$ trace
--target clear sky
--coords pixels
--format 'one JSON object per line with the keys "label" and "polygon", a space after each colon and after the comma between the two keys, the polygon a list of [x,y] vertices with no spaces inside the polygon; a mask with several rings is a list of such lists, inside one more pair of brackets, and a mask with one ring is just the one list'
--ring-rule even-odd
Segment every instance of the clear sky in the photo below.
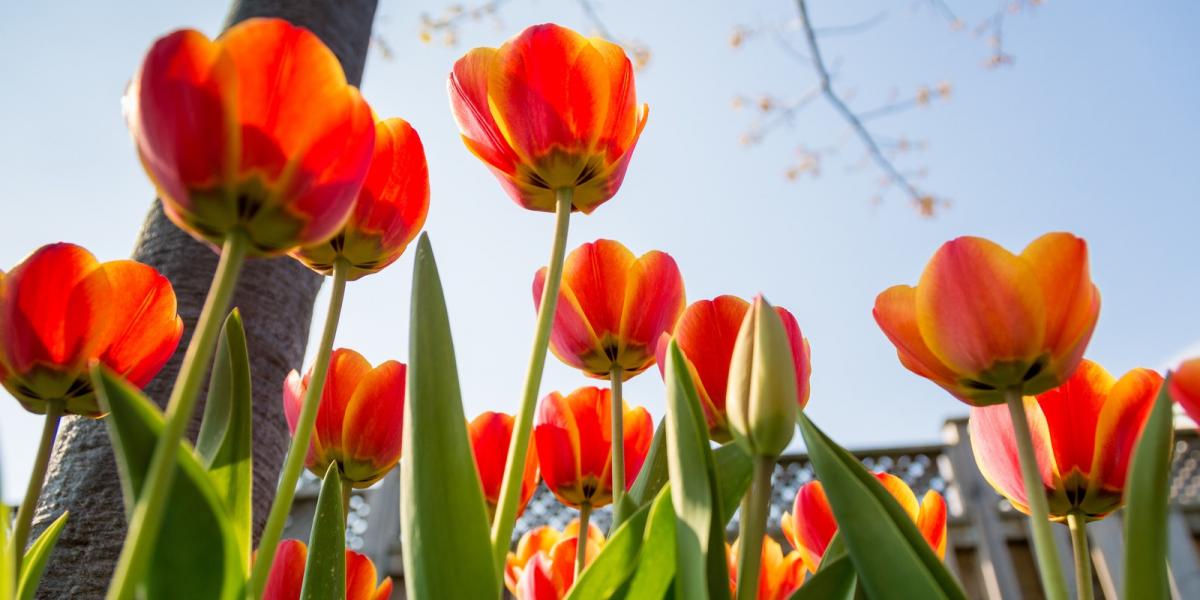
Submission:
{"label": "clear sky", "polygon": [[[653,61],[637,78],[639,97],[651,106],[649,121],[619,195],[590,216],[573,218],[569,248],[602,237],[618,239],[638,253],[660,248],[676,257],[685,278],[689,300],[759,292],[794,312],[811,343],[814,365],[809,415],[843,444],[856,448],[937,440],[943,418],[964,414],[965,406],[903,369],[869,314],[876,294],[893,283],[913,283],[937,245],[960,234],[983,235],[1016,251],[1044,231],[1069,230],[1087,239],[1104,308],[1088,354],[1118,374],[1136,366],[1164,367],[1183,354],[1200,354],[1200,234],[1200,178],[1195,143],[1200,137],[1200,44],[1193,32],[1200,4],[1178,1],[1147,8],[1130,2],[1053,3],[1007,21],[1004,46],[1017,57],[1012,68],[985,70],[988,48],[967,31],[954,33],[920,1],[811,1],[816,23],[843,26],[886,11],[884,22],[866,32],[826,39],[825,55],[838,65],[838,88],[853,91],[856,108],[885,104],[892,90],[908,96],[921,84],[952,81],[952,99],[871,123],[882,134],[928,140],[928,150],[902,164],[930,169],[922,185],[954,202],[934,220],[923,219],[896,193],[874,205],[878,172],[858,166],[863,152],[831,109],[818,101],[756,147],[737,144],[753,115],[730,107],[737,94],[795,97],[812,87],[812,73],[769,34],[735,51],[728,42],[735,25],[782,27],[781,38],[802,43],[785,25],[796,16],[793,2],[607,1],[597,5],[609,29],[649,45]],[[120,113],[121,92],[153,39],[182,26],[215,35],[224,16],[223,2],[131,1],[127,2],[7,2],[0,11],[0,204],[0,268],[7,270],[40,245],[60,239],[83,244],[104,260],[127,257],[154,191],[141,170]],[[501,22],[465,23],[457,47],[419,42],[420,12],[441,13],[449,0],[382,1],[376,27],[395,57],[371,51],[363,91],[380,115],[405,117],[420,132],[431,164],[432,202],[428,224],[447,294],[467,413],[516,409],[535,318],[529,286],[535,270],[547,260],[553,218],[519,209],[461,144],[447,105],[444,79],[454,60],[472,45],[497,45],[527,25],[550,20],[587,31],[590,24],[574,2],[512,0],[501,11]],[[411,255],[385,271],[350,285],[337,344],[361,350],[370,360],[406,359]],[[0,398],[3,499],[15,501],[23,489],[41,420]],[[838,146],[819,178],[790,182],[782,174],[800,146]],[[662,383],[653,369],[626,385],[627,399],[662,415]],[[550,357],[542,390],[572,390],[590,382]],[[954,2],[971,25],[987,14],[968,12],[980,3]]]}

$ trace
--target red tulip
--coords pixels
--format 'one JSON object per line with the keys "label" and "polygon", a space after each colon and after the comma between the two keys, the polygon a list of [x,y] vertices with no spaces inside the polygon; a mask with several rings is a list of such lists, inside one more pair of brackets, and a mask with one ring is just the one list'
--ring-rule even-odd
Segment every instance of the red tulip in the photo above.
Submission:
{"label": "red tulip", "polygon": [[239,231],[246,235],[254,252],[271,255],[327,240],[337,232],[350,213],[369,166],[374,137],[372,112],[355,87],[349,85],[335,55],[311,32],[279,19],[256,18],[240,22],[212,41],[196,30],[180,30],[158,40],[150,49],[126,94],[127,119],[140,157],[163,202],[165,213],[178,225],[197,237],[219,245],[230,232]]}
{"label": "red tulip", "polygon": [[[542,526],[525,533],[518,542],[516,551],[508,553],[505,565],[505,585],[510,592],[519,598],[541,598],[545,597],[560,598],[572,586],[574,575],[574,564],[580,520],[574,519],[561,532],[549,526]],[[605,545],[605,536],[594,523],[589,523],[586,560],[590,563]],[[539,592],[530,589],[524,592],[518,591],[524,580],[536,578],[525,586],[533,585]],[[542,573],[530,574],[526,572],[536,566],[542,568]],[[549,593],[552,588],[556,596],[537,595]],[[530,564],[536,560],[545,561],[540,564]]]}
{"label": "red tulip", "polygon": [[936,383],[966,403],[977,406],[1003,403],[1006,389],[1032,395],[1052,389],[1067,379],[1079,364],[1098,317],[1100,297],[1089,276],[1087,247],[1085,241],[1067,233],[1050,233],[1035,240],[1018,256],[983,238],[961,237],[943,245],[929,262],[917,287],[898,285],[879,294],[873,311],[877,323],[896,347],[900,362],[909,370]]}
{"label": "red tulip", "polygon": [[[763,536],[760,560],[760,571],[756,600],[788,600],[802,585],[808,572],[807,567],[799,552],[794,550],[785,555],[779,543],[768,536]],[[737,562],[735,558],[738,554],[740,539],[731,546],[726,544],[726,555],[730,578],[730,586],[731,594],[736,594],[737,576]]]}
{"label": "red tulip", "polygon": [[513,200],[526,209],[555,212],[557,189],[574,188],[573,209],[588,213],[617,193],[648,114],[647,106],[637,104],[632,65],[620,46],[548,23],[528,28],[498,48],[475,48],[456,62],[449,77],[448,87],[452,110],[467,147],[491,169]]}
{"label": "red tulip", "polygon": [[[543,478],[549,488],[562,503],[577,508],[586,503],[593,508],[605,506],[612,501],[611,450],[611,395],[610,390],[583,386],[566,397],[555,391],[543,398],[539,406],[534,431],[534,439]],[[652,418],[644,408],[624,408],[624,454],[626,490],[636,478],[646,457],[653,434]]]}
{"label": "red tulip", "polygon": [[1200,425],[1200,358],[1194,358],[1183,362],[1171,376],[1169,391],[1173,400],[1181,405],[1194,422]]}
{"label": "red tulip", "polygon": [[[1123,505],[1123,493],[1134,446],[1141,433],[1162,383],[1161,375],[1146,369],[1135,369],[1116,380],[1098,364],[1084,359],[1076,371],[1062,386],[1025,400],[1025,412],[1031,428],[1051,520],[1062,522],[1073,511],[1092,520],[1099,519]],[[1019,510],[1029,513],[1028,500],[1018,462],[1016,443],[1009,411],[1003,406],[972,408],[969,429],[972,446],[981,472],[994,488]]]}
{"label": "red tulip", "polygon": [[[604,239],[582,245],[569,254],[565,263],[561,288],[549,347],[560,360],[592,377],[607,379],[614,367],[620,367],[624,381],[648,368],[655,363],[655,348],[660,335],[672,331],[685,306],[683,281],[675,261],[667,254],[654,250],[638,258],[619,242]],[[547,270],[544,266],[536,273],[533,284],[534,305],[540,306]]]}
{"label": "red tulip", "polygon": [[[514,417],[507,414],[489,411],[481,414],[468,424],[468,433],[489,513],[493,516],[499,500],[501,487],[514,424]],[[539,478],[536,452],[528,452],[517,513],[518,517],[535,491]]]}
{"label": "red tulip", "polygon": [[45,414],[49,402],[60,400],[66,413],[96,417],[103,414],[96,401],[88,371],[91,361],[97,361],[140,388],[150,381],[174,353],[184,328],[176,310],[176,299],[170,282],[150,266],[127,260],[99,263],[89,251],[73,244],[59,243],[41,247],[5,276],[0,272],[0,381],[30,412]]}
{"label": "red tulip", "polygon": [[[838,527],[822,484],[818,481],[812,481],[801,487],[794,500],[792,514],[785,513],[781,519],[781,526],[787,538],[800,554],[809,570],[816,571],[826,550]],[[946,549],[947,529],[946,523],[947,515],[945,501],[939,493],[930,489],[919,502],[910,487],[900,478],[887,473],[876,473],[875,476],[908,514],[938,556],[944,558]]]}
{"label": "red tulip", "polygon": [[428,211],[430,191],[427,164],[422,144],[415,130],[403,119],[394,118],[376,122],[375,144],[369,170],[350,216],[338,233],[327,242],[293,251],[292,255],[317,272],[330,275],[336,258],[344,258],[350,265],[347,279],[351,281],[381,270],[398,259],[423,226]]}
{"label": "red tulip", "polygon": [[[726,401],[730,363],[740,327],[750,305],[747,301],[732,295],[723,295],[710,300],[697,301],[688,306],[676,324],[674,337],[686,359],[701,402],[712,440],[724,443],[732,438],[727,418]],[[806,405],[810,394],[811,359],[808,341],[803,336],[794,315],[782,307],[775,307],[788,334],[796,370],[797,395],[801,408]],[[665,355],[670,337],[662,336],[657,345],[657,356],[660,372],[665,371]]]}
{"label": "red tulip", "polygon": [[[303,542],[293,539],[282,540],[278,546],[261,600],[298,600],[301,594],[307,556],[307,548]],[[365,556],[353,551],[346,550],[346,600],[389,600],[393,590],[393,583],[390,577],[385,577],[383,581],[377,583],[377,571],[371,560]]]}
{"label": "red tulip", "polygon": [[[337,349],[332,352],[327,377],[321,398],[311,441],[306,458],[306,467],[315,474],[324,474],[331,463],[337,462],[343,479],[357,488],[366,488],[385,476],[398,461],[401,454],[403,409],[407,366],[395,361],[386,361],[374,368],[358,353],[348,349]],[[283,387],[283,403],[289,426],[294,433],[311,374],[311,370],[302,380],[295,370],[289,373]]]}

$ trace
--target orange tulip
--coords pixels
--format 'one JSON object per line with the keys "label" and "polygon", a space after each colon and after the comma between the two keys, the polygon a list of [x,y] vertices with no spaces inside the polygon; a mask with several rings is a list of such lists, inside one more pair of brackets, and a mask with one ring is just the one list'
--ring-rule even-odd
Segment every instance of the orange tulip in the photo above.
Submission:
{"label": "orange tulip", "polygon": [[[1025,412],[1031,428],[1051,520],[1062,522],[1074,511],[1091,520],[1099,519],[1123,505],[1123,493],[1134,446],[1141,433],[1162,383],[1161,375],[1146,369],[1134,369],[1116,381],[1102,366],[1084,359],[1078,369],[1062,386],[1036,396],[1025,398]],[[972,408],[969,426],[970,437],[977,463],[986,479],[1019,510],[1029,514],[1028,499],[1018,462],[1016,443],[1009,411],[1003,406]]]}
{"label": "orange tulip", "polygon": [[[801,587],[809,571],[799,552],[794,550],[785,555],[779,543],[768,536],[764,536],[762,542],[760,573],[758,581],[757,600],[787,600]],[[735,558],[738,554],[739,538],[732,546],[726,545],[727,564],[730,575],[730,586],[731,594],[736,594],[737,576],[737,562]]]}
{"label": "orange tulip", "polygon": [[354,205],[354,210],[339,232],[327,242],[293,251],[293,256],[317,272],[330,276],[336,259],[343,258],[351,265],[346,279],[352,281],[381,270],[396,261],[423,226],[428,212],[430,192],[427,162],[420,139],[415,130],[403,119],[393,118],[376,122],[374,153],[362,188]]}
{"label": "orange tulip", "polygon": [[[566,397],[555,391],[543,398],[539,406],[533,434],[543,478],[551,491],[565,504],[577,508],[585,504],[593,508],[605,506],[612,501],[611,450],[611,395],[610,390],[583,386]],[[627,490],[636,478],[646,457],[653,434],[652,418],[644,408],[628,408],[624,407],[624,445],[625,483]]]}
{"label": "orange tulip", "polygon": [[1200,425],[1200,358],[1193,358],[1182,363],[1172,374],[1169,391],[1173,400],[1181,405],[1194,422]]}
{"label": "orange tulip", "polygon": [[125,95],[127,119],[144,168],[157,188],[168,218],[195,236],[219,245],[231,231],[241,231],[258,254],[276,254],[327,240],[338,231],[350,213],[369,166],[374,137],[372,112],[355,87],[348,84],[336,56],[312,32],[279,19],[256,18],[240,22],[212,41],[196,30],[180,30],[158,40],[151,48]]}
{"label": "orange tulip", "polygon": [[637,104],[632,64],[620,46],[597,38],[586,38],[569,29],[550,23],[528,28],[498,48],[476,48],[458,60],[449,76],[448,87],[452,110],[467,147],[490,168],[513,200],[526,209],[554,212],[558,189],[574,189],[572,209],[588,213],[617,193],[648,114],[647,106]]}
{"label": "orange tulip", "polygon": [[58,243],[41,247],[5,276],[0,272],[0,381],[26,410],[43,415],[51,402],[60,402],[65,413],[96,417],[102,416],[89,377],[90,362],[96,361],[140,388],[150,381],[174,353],[184,328],[176,310],[176,299],[170,282],[150,266],[127,260],[99,263],[88,250],[72,244]]}
{"label": "orange tulip", "polygon": [[1066,380],[1079,364],[1098,317],[1101,296],[1089,277],[1087,246],[1083,240],[1067,233],[1050,233],[1035,240],[1018,256],[983,238],[961,237],[943,245],[929,262],[917,286],[896,285],[877,296],[873,317],[896,348],[901,363],[909,370],[936,383],[966,403],[977,406],[1003,403],[1006,390],[1033,395],[1054,388]]}
{"label": "orange tulip", "polygon": [[[518,598],[522,597],[518,591],[521,581],[526,578],[526,571],[533,566],[529,563],[539,556],[546,560],[545,571],[538,575],[537,585],[542,588],[546,580],[553,581],[554,590],[560,598],[573,583],[575,553],[580,523],[579,519],[573,519],[562,532],[548,526],[542,526],[525,533],[519,541],[515,552],[509,552],[506,559],[504,576],[507,589]],[[605,538],[600,529],[593,523],[589,523],[586,560],[590,563],[604,546]]]}
{"label": "orange tulip", "polygon": [[[343,480],[357,488],[366,488],[385,476],[397,463],[401,454],[403,408],[405,395],[406,365],[395,361],[385,361],[373,369],[367,360],[355,351],[347,349],[337,349],[332,352],[327,377],[318,408],[314,430],[306,458],[306,465],[310,471],[321,477],[332,463],[337,462]],[[311,368],[303,380],[295,370],[291,371],[284,382],[283,393],[284,410],[290,427],[294,433],[311,375]]]}
{"label": "orange tulip", "polygon": [[[786,537],[799,553],[808,569],[814,571],[818,569],[823,556],[838,527],[822,484],[818,481],[812,481],[802,486],[795,497],[792,514],[785,513],[781,519],[781,527]],[[910,487],[900,478],[887,473],[874,473],[876,477],[907,513],[938,556],[944,559],[947,536],[947,515],[945,501],[939,493],[930,489],[919,502]]]}
{"label": "orange tulip", "polygon": [[[668,254],[653,250],[638,258],[619,242],[604,239],[575,248],[567,257],[549,347],[559,359],[590,377],[607,379],[614,368],[620,367],[624,381],[654,365],[656,344],[661,335],[672,331],[685,306],[683,281],[676,263]],[[533,284],[534,305],[540,306],[547,270],[544,266],[536,273]]]}
{"label": "orange tulip", "polygon": [[[489,411],[481,414],[468,424],[468,433],[484,494],[489,510],[489,515],[493,515],[499,500],[501,487],[515,419],[511,415]],[[534,493],[539,479],[537,457],[536,452],[528,452],[517,513],[518,517]]]}
{"label": "orange tulip", "polygon": [[[703,408],[712,440],[723,443],[732,439],[726,413],[726,397],[731,359],[739,330],[750,305],[747,301],[732,295],[723,295],[710,300],[697,301],[688,306],[676,324],[674,337],[686,359]],[[806,405],[810,394],[811,359],[808,341],[803,336],[794,315],[782,307],[775,307],[788,334],[796,370],[797,395],[801,408]],[[670,337],[660,336],[656,351],[660,372],[665,376],[665,355]]]}
{"label": "orange tulip", "polygon": [[[287,539],[279,543],[262,596],[262,600],[298,600],[301,594],[307,554],[307,547],[303,542],[293,539]],[[382,582],[378,582],[376,568],[370,559],[363,555],[347,549],[346,554],[346,600],[389,600],[393,590],[393,583],[390,577],[385,577]]]}

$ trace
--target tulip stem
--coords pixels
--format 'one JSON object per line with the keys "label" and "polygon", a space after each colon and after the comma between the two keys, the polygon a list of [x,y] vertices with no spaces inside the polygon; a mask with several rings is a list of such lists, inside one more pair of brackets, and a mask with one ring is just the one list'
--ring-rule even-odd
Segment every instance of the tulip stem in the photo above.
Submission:
{"label": "tulip stem", "polygon": [[550,260],[539,307],[533,344],[524,387],[522,401],[518,411],[508,452],[506,466],[491,534],[496,572],[500,576],[503,572],[503,565],[510,546],[533,421],[560,287],[573,197],[573,188],[563,188],[556,191],[555,230]]}
{"label": "tulip stem", "polygon": [[755,456],[750,490],[743,498],[741,505],[739,527],[739,557],[737,575],[737,599],[742,600],[757,598],[762,546],[772,488],[772,478],[775,461],[769,456]]}
{"label": "tulip stem", "polygon": [[620,366],[614,365],[610,371],[611,387],[611,415],[612,443],[611,462],[613,509],[615,513],[619,508],[626,491],[625,486],[625,471],[623,445],[623,410],[622,387],[623,371]]}
{"label": "tulip stem", "polygon": [[1033,541],[1044,593],[1047,600],[1067,600],[1066,584],[1050,527],[1047,502],[1039,466],[1034,449],[1032,436],[1025,412],[1023,396],[1019,389],[1007,389],[1005,393],[1005,399],[1010,411],[1029,510]]}
{"label": "tulip stem", "polygon": [[52,400],[47,403],[43,431],[25,496],[16,517],[10,546],[15,564],[14,576],[20,577],[23,558],[31,527],[34,512],[42,490],[50,456],[54,444],[65,405],[65,400]]}
{"label": "tulip stem", "polygon": [[341,480],[342,501],[343,513],[343,520],[344,526],[348,526],[348,517],[351,510],[350,502],[353,494],[353,483],[342,475]]}
{"label": "tulip stem", "polygon": [[579,527],[576,539],[576,552],[574,568],[574,581],[577,582],[580,575],[585,568],[587,547],[590,536],[589,524],[592,508],[591,503],[585,502],[580,505]]}
{"label": "tulip stem", "polygon": [[1093,600],[1094,596],[1092,577],[1092,568],[1086,526],[1086,518],[1080,511],[1073,511],[1067,515],[1067,522],[1071,533],[1075,567],[1076,586],[1078,600]]}
{"label": "tulip stem", "polygon": [[243,232],[235,230],[227,234],[210,288],[182,362],[165,411],[165,424],[154,450],[145,482],[133,510],[124,544],[107,597],[111,600],[132,600],[137,586],[143,579],[157,541],[175,472],[176,457],[188,424],[192,418],[200,386],[206,374],[235,289],[238,276],[249,247],[249,240]]}
{"label": "tulip stem", "polygon": [[344,257],[338,256],[333,265],[331,295],[322,334],[296,426],[280,476],[275,496],[258,547],[248,591],[251,599],[260,597],[265,586],[280,538],[294,499],[297,483],[302,472],[317,416],[342,307],[350,264]]}

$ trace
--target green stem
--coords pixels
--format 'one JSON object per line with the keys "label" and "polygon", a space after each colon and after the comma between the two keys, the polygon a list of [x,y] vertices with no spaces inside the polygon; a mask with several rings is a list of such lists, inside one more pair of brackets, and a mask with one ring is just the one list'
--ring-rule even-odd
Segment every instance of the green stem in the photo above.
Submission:
{"label": "green stem", "polygon": [[350,263],[344,258],[340,257],[334,261],[330,303],[310,378],[296,426],[280,476],[274,500],[261,536],[248,589],[251,599],[260,597],[265,586],[279,541],[293,502],[297,483],[303,469],[306,455],[309,447],[328,370],[333,345],[341,312]]}
{"label": "green stem", "polygon": [[1051,531],[1046,496],[1033,445],[1033,440],[1025,412],[1023,397],[1018,389],[1009,389],[1004,394],[1009,409],[1014,431],[1029,509],[1033,541],[1044,593],[1047,600],[1067,600],[1066,584]]}
{"label": "green stem", "polygon": [[762,544],[768,515],[773,471],[775,462],[771,457],[757,456],[754,460],[754,469],[750,490],[741,503],[739,542],[739,557],[737,575],[737,599],[742,600],[755,600],[758,592]]}
{"label": "green stem", "polygon": [[156,544],[175,470],[174,466],[179,447],[193,414],[200,386],[208,370],[218,337],[236,286],[236,282],[249,246],[249,239],[241,232],[236,230],[227,234],[215,274],[166,407],[164,429],[155,447],[147,476],[129,522],[129,528],[107,597],[111,600],[132,600],[137,586],[142,580]]}
{"label": "green stem", "polygon": [[352,482],[342,476],[341,481],[343,517],[344,526],[348,526],[348,516],[351,509],[350,506],[350,502],[353,491],[353,486]]}
{"label": "green stem", "polygon": [[19,578],[24,554],[30,531],[34,512],[42,490],[50,456],[54,444],[65,405],[65,400],[48,400],[45,416],[44,425],[38,449],[25,496],[16,518],[10,548],[15,566],[14,575]]}
{"label": "green stem", "polygon": [[610,373],[611,385],[611,427],[612,443],[611,462],[613,506],[615,512],[626,492],[625,485],[625,475],[623,445],[623,412],[622,383],[623,373],[621,367],[614,365]]}
{"label": "green stem", "polygon": [[498,504],[491,534],[496,572],[502,575],[504,561],[509,549],[532,426],[560,286],[573,196],[573,188],[564,188],[557,191],[555,231],[550,261],[540,302],[533,344],[521,404],[518,411],[509,450]]}
{"label": "green stem", "polygon": [[1094,594],[1092,580],[1092,567],[1086,528],[1086,518],[1080,511],[1073,511],[1068,514],[1067,521],[1071,534],[1074,558],[1077,593],[1078,600],[1093,600]]}
{"label": "green stem", "polygon": [[576,542],[577,546],[574,569],[574,576],[573,580],[577,582],[580,575],[585,568],[586,560],[586,555],[589,537],[589,524],[592,508],[590,503],[585,502],[580,506],[579,527]]}

